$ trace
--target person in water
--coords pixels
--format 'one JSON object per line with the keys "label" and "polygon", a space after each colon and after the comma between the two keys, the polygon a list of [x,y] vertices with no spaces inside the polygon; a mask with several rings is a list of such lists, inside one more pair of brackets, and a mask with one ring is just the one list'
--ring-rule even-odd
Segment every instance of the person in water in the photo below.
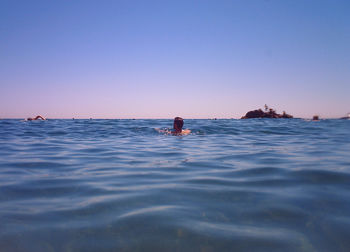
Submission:
{"label": "person in water", "polygon": [[173,128],[172,130],[168,129],[162,129],[156,128],[154,129],[160,133],[164,133],[168,135],[168,134],[177,135],[188,135],[191,131],[188,129],[183,130],[182,127],[183,129],[184,122],[182,118],[181,117],[177,117],[174,119]]}
{"label": "person in water", "polygon": [[45,118],[40,115],[39,115],[34,118],[30,118],[30,117],[26,119],[29,121],[42,119],[40,120],[47,120]]}
{"label": "person in water", "polygon": [[191,131],[188,129],[184,130],[182,129],[184,124],[183,118],[179,117],[176,117],[174,120],[173,127],[173,131],[170,132],[174,135],[186,135],[190,133]]}

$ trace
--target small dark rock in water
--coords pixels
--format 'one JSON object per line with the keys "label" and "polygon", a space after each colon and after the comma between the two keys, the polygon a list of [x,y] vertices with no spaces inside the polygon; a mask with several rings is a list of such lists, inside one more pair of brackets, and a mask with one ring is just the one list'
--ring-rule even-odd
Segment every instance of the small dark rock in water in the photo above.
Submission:
{"label": "small dark rock in water", "polygon": [[340,119],[350,119],[350,113],[347,113],[349,114],[345,117],[341,117]]}
{"label": "small dark rock in water", "polygon": [[312,120],[317,121],[319,120],[319,116],[318,115],[314,115]]}
{"label": "small dark rock in water", "polygon": [[269,106],[265,105],[265,113],[264,111],[260,109],[247,112],[246,115],[241,118],[241,119],[260,118],[293,118],[293,116],[288,114],[284,111],[283,114],[279,114],[273,109],[267,107]]}

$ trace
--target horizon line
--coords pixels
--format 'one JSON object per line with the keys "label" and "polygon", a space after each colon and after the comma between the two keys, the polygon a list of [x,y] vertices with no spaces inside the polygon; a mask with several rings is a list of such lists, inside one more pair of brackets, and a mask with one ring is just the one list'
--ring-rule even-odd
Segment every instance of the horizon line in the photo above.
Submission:
{"label": "horizon line", "polygon": [[[88,117],[80,118],[70,117],[52,118],[48,117],[50,118],[46,118],[46,120],[172,120],[176,117],[172,118],[145,118],[141,117],[137,118],[130,117],[126,118],[116,118]],[[227,117],[216,117],[190,118],[182,117],[183,119],[188,120],[241,120],[241,118]],[[7,118],[0,118],[0,120],[25,120],[28,118],[9,117]],[[321,121],[323,119],[340,119],[343,117],[320,117]],[[294,118],[289,118],[292,119],[312,119],[312,117],[292,117]],[[248,118],[251,119],[289,119],[287,118]],[[42,120],[37,120],[40,121],[44,121]]]}

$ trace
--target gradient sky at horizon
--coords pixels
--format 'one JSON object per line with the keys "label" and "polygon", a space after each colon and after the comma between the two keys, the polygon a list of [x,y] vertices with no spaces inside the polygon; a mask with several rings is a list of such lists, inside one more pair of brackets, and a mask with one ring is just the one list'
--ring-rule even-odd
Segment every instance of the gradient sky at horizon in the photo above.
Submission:
{"label": "gradient sky at horizon", "polygon": [[239,118],[251,109],[262,108],[266,104],[280,112],[285,111],[297,117],[312,117],[315,113],[325,118],[343,116],[350,111],[350,0],[312,0],[308,1],[290,0],[279,1],[275,0],[221,1],[206,0],[198,1],[181,0],[177,1],[66,1],[23,1],[1,0],[0,8],[0,118],[24,118],[40,114],[49,118],[171,118],[178,116],[186,118]]}

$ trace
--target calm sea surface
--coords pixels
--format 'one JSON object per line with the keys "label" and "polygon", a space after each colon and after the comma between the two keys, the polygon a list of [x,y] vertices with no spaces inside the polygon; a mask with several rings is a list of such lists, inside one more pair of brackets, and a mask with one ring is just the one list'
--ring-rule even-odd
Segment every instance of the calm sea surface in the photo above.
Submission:
{"label": "calm sea surface", "polygon": [[248,120],[185,120],[185,128],[191,129],[193,133],[186,136],[172,136],[156,132],[156,128],[170,128],[173,120],[58,120],[38,121],[0,120],[0,252],[105,251],[350,251],[350,120],[333,120],[307,121],[299,119],[253,119]]}

